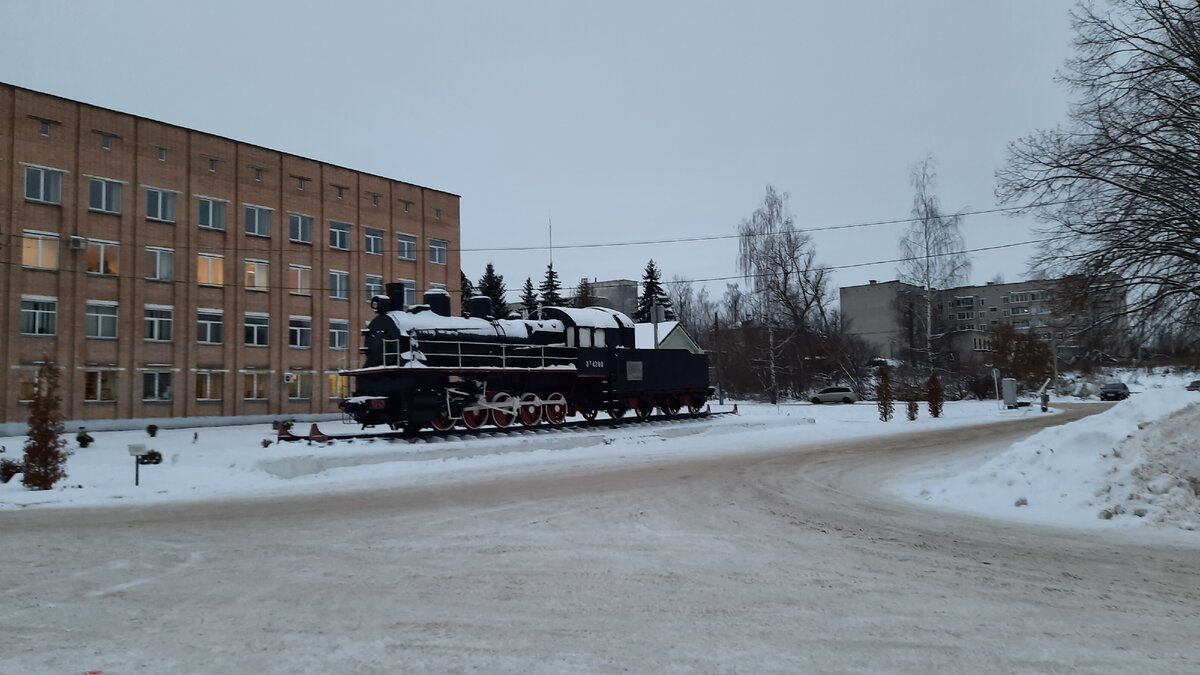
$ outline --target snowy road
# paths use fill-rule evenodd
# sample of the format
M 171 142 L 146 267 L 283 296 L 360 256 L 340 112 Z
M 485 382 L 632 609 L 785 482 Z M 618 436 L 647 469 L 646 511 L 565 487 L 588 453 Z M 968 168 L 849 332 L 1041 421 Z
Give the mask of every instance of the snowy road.
M 0 672 L 32 672 L 520 672 L 1195 672 L 1200 664 L 1200 557 L 1196 545 L 1130 532 L 1059 530 L 994 521 L 898 501 L 878 487 L 906 467 L 978 447 L 1000 448 L 1051 423 L 1062 423 L 1100 409 L 1082 405 L 1056 417 L 1033 416 L 1000 424 L 811 445 L 798 449 L 582 470 L 566 468 L 460 483 L 260 500 L 93 509 L 52 509 L 5 513 L 0 528 Z

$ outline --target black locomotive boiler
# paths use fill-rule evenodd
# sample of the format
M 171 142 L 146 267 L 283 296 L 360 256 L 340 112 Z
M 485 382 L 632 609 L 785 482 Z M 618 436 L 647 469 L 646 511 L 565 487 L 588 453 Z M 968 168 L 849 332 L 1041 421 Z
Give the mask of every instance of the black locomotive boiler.
M 575 413 L 590 421 L 602 410 L 617 419 L 630 411 L 644 419 L 656 409 L 668 417 L 685 409 L 699 413 L 710 396 L 707 356 L 682 349 L 636 349 L 634 324 L 626 314 L 606 308 L 544 307 L 531 319 L 494 319 L 490 299 L 482 296 L 468 300 L 468 317 L 450 316 L 450 295 L 442 289 L 426 292 L 425 303 L 402 311 L 403 286 L 389 283 L 386 295 L 376 296 L 371 303 L 378 315 L 363 329 L 365 362 L 362 368 L 341 371 L 354 378 L 353 396 L 340 401 L 341 411 L 363 426 L 384 425 L 413 432 L 427 425 L 443 431 L 458 424 L 473 429 L 490 424 L 500 427 L 514 425 L 560 424 Z

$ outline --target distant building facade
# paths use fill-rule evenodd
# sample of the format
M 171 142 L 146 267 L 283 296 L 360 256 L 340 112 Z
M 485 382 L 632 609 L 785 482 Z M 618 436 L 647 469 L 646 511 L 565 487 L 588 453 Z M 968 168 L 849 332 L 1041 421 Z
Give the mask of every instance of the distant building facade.
M 608 281 L 594 281 L 589 284 L 595 297 L 595 305 L 617 310 L 631 317 L 635 314 L 638 302 L 638 282 L 630 280 L 612 280 Z
M 459 284 L 459 196 L 198 131 L 0 83 L 0 287 L 6 307 L 0 314 L 0 348 L 6 386 L 0 387 L 0 429 L 24 425 L 39 363 L 48 358 L 63 368 L 62 405 L 66 420 L 111 429 L 113 420 L 290 415 L 335 412 L 334 400 L 348 394 L 348 384 L 336 370 L 359 365 L 359 330 L 373 314 L 366 301 L 388 282 L 403 282 L 414 303 L 422 290 Z
M 1001 325 L 1011 326 L 1017 333 L 1029 335 L 1050 345 L 1061 358 L 1070 358 L 1095 349 L 1081 329 L 1091 323 L 1106 323 L 1110 344 L 1124 336 L 1125 322 L 1120 316 L 1124 308 L 1124 297 L 1110 293 L 1096 293 L 1086 316 L 1062 315 L 1055 302 L 1056 287 L 1061 283 L 1053 279 L 1010 283 L 992 283 L 933 291 L 929 313 L 933 333 L 957 360 L 986 359 L 992 347 L 991 335 Z M 898 281 L 872 282 L 868 284 L 840 288 L 840 306 L 850 334 L 860 338 L 870 345 L 876 356 L 899 360 L 911 346 L 923 344 L 926 310 L 921 287 Z

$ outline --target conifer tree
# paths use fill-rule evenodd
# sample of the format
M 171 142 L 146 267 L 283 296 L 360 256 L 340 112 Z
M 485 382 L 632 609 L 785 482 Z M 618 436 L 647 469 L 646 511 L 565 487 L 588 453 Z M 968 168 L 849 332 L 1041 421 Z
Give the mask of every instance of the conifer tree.
M 507 316 L 508 312 L 506 297 L 507 292 L 502 275 L 495 274 L 494 265 L 490 262 L 485 266 L 485 271 L 478 283 L 478 294 L 487 296 L 492 299 L 493 316 L 501 318 Z
M 538 295 L 532 283 L 531 278 L 527 277 L 521 295 L 521 305 L 527 316 L 529 316 L 536 312 L 538 307 Z
M 477 293 L 474 285 L 464 272 L 460 271 L 461 278 L 460 281 L 460 303 L 461 311 L 465 314 L 469 299 Z
M 647 323 L 652 321 L 651 308 L 655 306 L 662 308 L 664 320 L 675 320 L 676 317 L 671 305 L 671 301 L 662 287 L 661 280 L 661 274 L 652 258 L 645 267 L 642 283 L 642 291 L 634 317 L 634 321 L 638 323 Z
M 25 444 L 23 486 L 33 490 L 49 490 L 56 483 L 66 477 L 65 464 L 71 452 L 66 449 L 67 441 L 62 436 L 65 430 L 60 406 L 61 400 L 58 394 L 60 370 L 47 358 L 39 369 L 34 397 L 30 404 L 28 439 Z
M 930 416 L 936 418 L 941 416 L 944 399 L 944 390 L 936 374 L 931 374 L 927 384 L 927 394 L 928 408 Z
M 538 290 L 541 296 L 543 306 L 562 306 L 566 303 L 560 293 L 562 286 L 557 273 L 554 269 L 552 263 L 548 264 L 545 276 Z
M 894 414 L 894 395 L 892 389 L 889 368 L 885 366 L 880 369 L 878 381 L 876 387 L 877 402 L 880 420 L 886 422 L 890 421 Z
M 583 308 L 594 306 L 597 299 L 591 284 L 586 278 L 582 278 L 579 284 L 573 301 L 575 307 Z

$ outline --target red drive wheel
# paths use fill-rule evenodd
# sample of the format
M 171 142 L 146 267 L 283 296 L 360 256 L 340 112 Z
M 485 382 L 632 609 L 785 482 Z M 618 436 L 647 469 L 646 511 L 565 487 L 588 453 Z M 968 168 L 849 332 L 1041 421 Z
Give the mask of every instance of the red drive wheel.
M 484 425 L 488 422 L 489 412 L 487 408 L 482 406 L 471 406 L 473 407 L 464 408 L 462 416 L 463 425 L 467 428 L 472 430 L 477 429 Z
M 435 429 L 441 431 L 446 431 L 453 428 L 455 424 L 455 420 L 449 417 L 447 413 L 443 412 L 431 421 L 431 426 Z
M 561 425 L 567 417 L 568 407 L 565 397 L 560 393 L 554 392 L 547 397 L 544 409 L 544 415 L 547 421 L 552 425 Z
M 532 393 L 526 393 L 521 396 L 518 412 L 518 417 L 521 423 L 525 426 L 534 426 L 540 423 L 542 418 L 543 410 L 539 397 Z
M 516 402 L 513 396 L 506 392 L 491 392 L 488 397 L 490 403 L 492 407 L 490 411 L 492 422 L 495 426 L 502 428 L 506 428 L 512 424 L 516 416 Z

